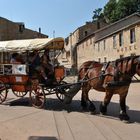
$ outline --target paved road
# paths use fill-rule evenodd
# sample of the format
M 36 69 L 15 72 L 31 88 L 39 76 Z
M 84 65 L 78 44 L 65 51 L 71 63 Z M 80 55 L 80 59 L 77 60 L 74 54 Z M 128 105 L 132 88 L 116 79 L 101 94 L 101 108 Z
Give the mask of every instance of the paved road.
M 7 102 L 3 105 L 0 105 L 0 136 L 1 140 L 94 140 L 136 140 L 140 140 L 140 94 L 139 92 L 140 88 L 140 84 L 132 84 L 130 88 L 129 93 L 127 99 L 127 106 L 129 110 L 128 113 L 131 119 L 131 123 L 124 123 L 118 119 L 119 107 L 118 103 L 119 99 L 117 95 L 113 96 L 112 101 L 109 106 L 108 111 L 108 116 L 101 116 L 99 113 L 99 105 L 102 100 L 104 96 L 104 93 L 100 93 L 95 91 L 94 90 L 90 91 L 90 98 L 95 101 L 95 103 L 97 110 L 97 114 L 93 115 L 88 112 L 82 112 L 80 105 L 80 95 L 81 91 L 75 96 L 73 102 L 67 106 L 63 104 L 57 99 L 55 95 L 47 96 L 47 103 L 45 109 L 37 109 L 30 106 L 29 102 L 27 97 L 22 99 L 16 98 L 13 94 L 9 93 Z M 14 99 L 13 104 L 9 105 Z

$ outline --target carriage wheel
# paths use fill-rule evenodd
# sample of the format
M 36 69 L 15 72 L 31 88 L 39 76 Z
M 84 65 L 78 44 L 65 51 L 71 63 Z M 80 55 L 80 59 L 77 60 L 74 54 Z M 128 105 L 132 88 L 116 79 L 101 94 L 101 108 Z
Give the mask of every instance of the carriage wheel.
M 5 84 L 1 81 L 0 82 L 0 104 L 6 100 L 8 91 L 6 88 Z
M 37 88 L 33 90 L 31 90 L 29 94 L 32 106 L 36 107 L 37 108 L 43 108 L 45 104 L 46 100 L 45 94 L 44 91 L 41 86 L 37 86 Z
M 12 90 L 15 96 L 20 97 L 24 97 L 28 92 L 29 91 L 19 92 L 21 91 L 16 91 Z
M 65 92 L 65 89 L 61 89 L 64 91 L 58 90 L 56 91 L 56 95 L 58 99 L 62 102 L 64 101 L 65 95 L 64 96 Z M 64 81 L 62 81 L 61 80 L 60 85 L 64 85 L 68 83 Z

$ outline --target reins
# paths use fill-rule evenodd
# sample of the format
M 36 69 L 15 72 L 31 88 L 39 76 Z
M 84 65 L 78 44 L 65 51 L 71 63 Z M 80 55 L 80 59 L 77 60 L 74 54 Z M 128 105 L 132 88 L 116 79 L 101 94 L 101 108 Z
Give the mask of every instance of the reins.
M 68 87 L 78 84 L 86 83 L 93 80 L 101 77 L 102 76 L 113 76 L 113 77 L 116 75 L 109 73 L 105 74 L 106 71 L 110 64 L 111 62 L 112 68 L 113 66 L 116 70 L 117 68 L 118 70 L 117 74 L 118 72 L 119 76 L 118 78 L 120 78 L 121 75 L 121 78 L 124 74 L 126 77 L 130 77 L 130 79 L 132 78 L 131 73 L 132 75 L 132 71 L 130 74 L 125 73 L 126 72 L 127 69 L 129 60 L 131 59 L 132 63 L 131 61 L 131 67 L 132 67 L 134 59 L 138 57 L 139 56 L 135 57 L 132 57 L 134 58 L 128 57 L 123 59 L 119 59 L 115 61 L 109 62 L 102 66 L 105 68 L 102 68 L 104 72 L 102 74 L 102 69 L 101 71 L 101 75 L 94 77 L 91 78 L 87 77 L 87 75 L 90 69 L 93 69 L 98 68 L 96 67 L 94 68 L 93 63 L 89 65 L 91 66 L 85 68 L 87 69 L 86 73 L 85 73 L 83 78 L 79 81 L 75 83 L 70 83 L 63 85 L 58 86 L 58 88 Z M 118 69 L 118 68 L 118 64 L 121 63 L 121 68 L 123 65 L 123 63 L 126 59 L 127 61 L 125 68 L 126 70 L 123 71 L 126 71 L 123 73 L 122 71 Z M 131 83 L 128 81 L 123 81 L 125 84 L 125 82 L 127 83 Z M 113 81 L 115 82 L 119 82 L 119 81 L 115 80 L 117 81 Z M 115 65 L 112 64 L 116 63 L 115 64 Z M 134 77 L 137 79 L 135 76 Z M 120 83 L 121 82 L 122 82 L 121 80 Z M 81 72 L 81 69 L 80 70 Z
M 64 87 L 68 87 L 78 84 L 86 83 L 92 80 L 99 78 L 101 76 L 95 76 L 97 77 L 93 77 L 89 79 L 83 80 L 83 79 L 75 83 L 70 83 L 58 86 L 58 88 Z M 110 76 L 114 76 L 111 74 L 106 74 L 106 76 L 109 75 Z

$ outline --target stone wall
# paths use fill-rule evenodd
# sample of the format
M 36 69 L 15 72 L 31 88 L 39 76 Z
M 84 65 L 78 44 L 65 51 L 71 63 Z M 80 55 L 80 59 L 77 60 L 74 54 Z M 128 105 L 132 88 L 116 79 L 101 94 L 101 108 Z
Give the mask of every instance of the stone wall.
M 134 14 L 127 17 L 116 22 L 106 26 L 100 29 L 97 29 L 97 24 L 93 23 L 88 23 L 85 25 L 80 27 L 69 36 L 69 42 L 65 47 L 69 51 L 68 55 L 71 61 L 71 66 L 72 66 L 74 61 L 77 65 L 77 69 L 84 62 L 89 60 L 93 60 L 103 62 L 108 61 L 112 61 L 121 57 L 124 57 L 132 55 L 140 55 L 140 38 L 139 40 L 140 34 L 140 14 L 136 13 L 134 13 Z M 134 43 L 130 43 L 130 31 L 131 29 L 135 29 L 135 34 L 136 40 Z M 123 35 L 123 39 L 122 46 L 120 46 L 120 41 L 119 37 L 121 32 Z M 72 48 L 75 47 L 76 51 Z M 76 53 L 76 55 L 75 56 L 72 55 Z M 75 57 L 76 56 L 77 56 L 76 60 Z
M 129 27 L 128 27 L 116 33 L 106 37 L 103 39 L 96 42 L 95 42 L 94 38 L 95 39 L 96 34 L 86 39 L 82 42 L 77 45 L 77 50 L 78 58 L 77 56 L 78 67 L 84 62 L 88 60 L 93 60 L 103 62 L 108 61 L 112 61 L 121 57 L 124 57 L 132 55 L 140 55 L 140 38 L 139 40 L 140 34 L 140 23 L 137 24 Z M 134 43 L 130 43 L 130 31 L 131 29 L 135 29 L 135 34 L 136 40 Z M 119 44 L 119 35 L 122 31 L 123 35 L 123 43 L 121 47 Z M 115 47 L 113 44 L 113 38 L 115 36 L 116 40 Z M 92 42 L 91 40 L 92 38 Z

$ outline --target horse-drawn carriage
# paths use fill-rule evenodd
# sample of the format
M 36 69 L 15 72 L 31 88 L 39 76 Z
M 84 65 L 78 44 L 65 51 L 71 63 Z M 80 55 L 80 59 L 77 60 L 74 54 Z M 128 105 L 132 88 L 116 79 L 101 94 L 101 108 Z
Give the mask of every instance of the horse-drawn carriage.
M 29 76 L 29 66 L 28 62 L 29 52 L 36 50 L 38 50 L 41 54 L 46 48 L 53 51 L 51 55 L 56 58 L 57 56 L 63 48 L 64 46 L 64 42 L 63 38 L 47 39 L 49 38 L 45 39 L 34 39 L 24 40 L 8 41 L 0 42 L 0 49 L 1 55 L 6 54 L 8 53 L 8 57 L 10 52 L 11 53 L 16 52 L 20 53 L 19 52 L 23 54 L 25 59 L 26 64 L 13 64 L 9 63 L 9 59 L 7 56 L 6 63 L 4 59 L 0 59 L 4 61 L 0 63 L 0 104 L 4 102 L 6 100 L 9 89 L 11 89 L 14 94 L 18 97 L 22 97 L 29 93 L 30 100 L 32 105 L 38 108 L 42 108 L 44 105 L 46 100 L 45 96 L 48 95 L 52 94 L 56 94 L 59 100 L 63 101 L 64 97 L 65 90 L 63 87 L 63 92 L 59 87 L 67 83 L 62 80 L 65 76 L 65 70 L 64 66 L 62 66 L 58 65 L 54 67 L 55 82 L 56 80 L 57 84 L 49 86 L 46 85 L 42 83 L 40 83 L 39 78 L 36 76 Z
M 0 52 L 21 52 L 26 54 L 26 58 L 27 64 L 16 64 L 0 63 L 0 103 L 4 102 L 7 97 L 8 90 L 11 89 L 16 96 L 21 97 L 25 96 L 28 92 L 32 105 L 38 108 L 42 108 L 44 106 L 46 99 L 46 95 L 56 94 L 59 100 L 63 101 L 66 103 L 70 103 L 75 94 L 82 88 L 81 104 L 83 109 L 88 107 L 87 105 L 89 104 L 89 109 L 95 112 L 95 107 L 88 97 L 88 93 L 91 88 L 102 92 L 106 92 L 104 100 L 100 106 L 100 112 L 104 115 L 107 111 L 107 107 L 114 93 L 115 94 L 119 94 L 120 98 L 120 119 L 125 120 L 129 120 L 129 116 L 127 115 L 126 108 L 126 99 L 128 92 L 129 87 L 133 77 L 136 74 L 140 76 L 140 56 L 131 56 L 116 60 L 111 62 L 105 63 L 101 63 L 94 61 L 88 61 L 83 63 L 80 68 L 78 74 L 78 79 L 77 83 L 66 83 L 63 79 L 65 76 L 65 68 L 62 66 L 56 66 L 54 69 L 55 73 L 54 73 L 57 84 L 53 85 L 53 84 L 48 86 L 44 84 L 39 81 L 39 77 L 30 77 L 28 70 L 28 54 L 29 52 L 37 49 L 41 52 L 46 48 L 52 49 L 54 54 L 54 50 L 59 50 L 63 49 L 64 43 L 63 38 L 57 38 L 53 39 L 39 39 L 19 41 L 12 41 L 9 43 L 8 41 L 4 42 L 0 42 Z

